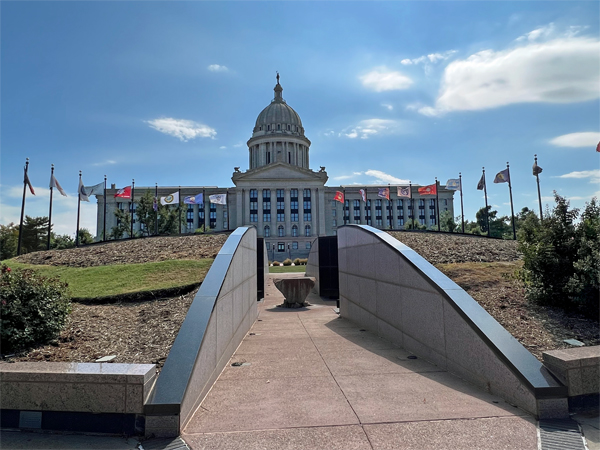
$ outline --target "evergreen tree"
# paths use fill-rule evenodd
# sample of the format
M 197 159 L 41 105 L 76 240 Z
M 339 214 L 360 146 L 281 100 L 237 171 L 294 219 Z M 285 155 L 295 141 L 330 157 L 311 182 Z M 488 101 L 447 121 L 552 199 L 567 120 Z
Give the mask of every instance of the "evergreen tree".
M 17 253 L 18 239 L 18 226 L 11 222 L 7 225 L 0 225 L 0 260 L 9 259 L 15 257 Z

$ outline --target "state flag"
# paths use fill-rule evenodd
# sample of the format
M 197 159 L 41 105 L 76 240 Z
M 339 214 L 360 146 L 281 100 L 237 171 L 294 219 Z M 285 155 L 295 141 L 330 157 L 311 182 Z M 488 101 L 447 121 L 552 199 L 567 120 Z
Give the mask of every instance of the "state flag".
M 367 193 L 366 189 L 360 189 L 359 192 L 362 198 L 363 202 L 367 203 Z
M 461 183 L 460 179 L 449 179 L 446 184 L 446 189 L 451 190 L 456 190 L 461 191 Z
M 66 196 L 68 196 L 67 195 L 57 180 L 53 174 L 52 173 L 49 187 L 52 188 L 57 188 L 61 195 Z
M 164 197 L 160 197 L 160 202 L 162 205 L 166 205 L 179 204 L 179 193 L 178 191 Z
M 600 152 L 600 142 L 599 142 L 596 148 L 596 151 L 599 152 Z
M 120 189 L 117 192 L 114 196 L 115 198 L 117 197 L 129 199 L 131 198 L 131 186 L 127 186 L 127 187 Z
M 380 197 L 385 198 L 389 200 L 389 188 L 378 188 L 378 197 Z
M 26 170 L 24 173 L 24 183 L 27 184 L 28 187 L 32 195 L 36 195 L 32 185 L 30 181 Z
M 344 203 L 344 196 L 343 192 L 339 191 L 336 191 L 336 193 L 334 197 L 334 201 L 338 201 L 339 202 Z
M 79 200 L 89 202 L 88 194 L 87 193 L 84 186 L 81 178 L 79 178 L 79 185 L 78 190 Z
M 410 187 L 402 187 L 398 186 L 397 189 L 397 196 L 400 197 L 411 198 L 411 194 Z
M 510 182 L 509 170 L 508 168 L 504 170 L 497 173 L 493 182 L 496 183 L 503 183 Z
M 184 204 L 203 204 L 203 195 L 204 194 L 200 193 L 194 196 L 188 196 L 184 197 Z
M 421 195 L 436 195 L 437 193 L 437 183 L 435 184 L 429 185 L 422 187 L 418 188 L 418 193 Z
M 88 197 L 89 196 L 94 195 L 99 196 L 99 195 L 103 196 L 104 194 L 104 182 L 102 182 L 92 186 L 84 186 L 85 191 Z
M 483 173 L 477 185 L 477 190 L 484 190 L 485 184 L 485 176 Z
M 209 196 L 209 199 L 210 203 L 226 205 L 227 203 L 227 194 L 214 194 Z
M 535 161 L 532 167 L 532 171 L 534 176 L 536 176 L 543 172 L 543 170 Z
M 158 211 L 158 200 L 156 196 L 154 197 L 153 198 L 153 209 L 155 212 Z

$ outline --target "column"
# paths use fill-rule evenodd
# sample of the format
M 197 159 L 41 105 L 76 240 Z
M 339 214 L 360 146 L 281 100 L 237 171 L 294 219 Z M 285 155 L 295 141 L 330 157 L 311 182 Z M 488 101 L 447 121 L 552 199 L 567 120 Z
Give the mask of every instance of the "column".
M 311 221 L 311 237 L 316 236 L 318 232 L 317 213 L 317 192 L 316 188 L 311 188 L 311 216 L 312 214 Z
M 233 230 L 239 226 L 242 226 L 244 220 L 247 215 L 245 214 L 244 203 L 244 198 L 245 190 L 236 188 L 236 192 L 235 196 L 236 200 L 236 206 L 235 210 L 236 212 L 235 223 L 232 217 L 228 217 L 229 225 L 229 229 Z M 229 211 L 229 215 L 232 215 L 232 209 L 230 206 Z
M 198 204 L 194 204 L 193 207 L 193 225 L 194 231 L 199 228 L 199 220 L 198 218 L 199 206 Z
M 299 191 L 299 220 L 298 224 L 299 230 L 299 237 L 305 236 L 304 235 L 304 225 L 305 227 L 304 218 L 304 188 L 300 186 Z
M 285 230 L 286 236 L 291 236 L 291 212 L 290 197 L 291 199 L 290 193 L 290 189 L 291 188 L 287 187 L 284 190 L 284 197 L 285 205 L 284 203 L 285 219 Z

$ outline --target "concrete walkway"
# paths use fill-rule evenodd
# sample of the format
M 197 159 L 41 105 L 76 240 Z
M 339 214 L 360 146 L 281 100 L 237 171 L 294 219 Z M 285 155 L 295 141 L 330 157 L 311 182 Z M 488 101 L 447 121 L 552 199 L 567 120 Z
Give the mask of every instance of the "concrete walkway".
M 418 358 L 342 318 L 334 312 L 335 303 L 312 296 L 307 300 L 314 306 L 298 309 L 276 308 L 284 299 L 274 286 L 272 274 L 266 286 L 266 299 L 259 304 L 259 318 L 181 436 L 192 449 L 295 449 L 454 449 L 504 449 L 537 450 L 536 421 L 523 411 Z M 234 367 L 234 361 L 243 365 Z

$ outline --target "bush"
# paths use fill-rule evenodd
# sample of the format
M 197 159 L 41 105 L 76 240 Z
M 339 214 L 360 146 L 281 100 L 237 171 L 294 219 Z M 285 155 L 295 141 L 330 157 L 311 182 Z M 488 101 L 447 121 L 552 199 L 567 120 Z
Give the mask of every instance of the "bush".
M 295 260 L 294 258 L 293 264 L 297 266 L 300 265 L 301 265 L 301 261 L 300 258 L 296 258 Z
M 284 265 L 282 266 L 291 266 L 292 262 L 292 260 L 288 258 L 284 260 L 282 264 Z
M 588 203 L 579 221 L 579 209 L 569 209 L 569 201 L 555 193 L 556 206 L 551 212 L 547 211 L 543 223 L 534 215 L 529 215 L 521 225 L 518 235 L 518 249 L 523 255 L 524 266 L 519 274 L 525 285 L 525 292 L 527 299 L 541 305 L 557 306 L 567 309 L 578 309 L 597 318 L 600 292 L 600 210 L 595 197 Z
M 3 353 L 26 349 L 38 344 L 42 344 L 57 338 L 65 323 L 71 308 L 70 300 L 67 294 L 67 285 L 56 278 L 50 278 L 39 275 L 36 271 L 19 269 L 11 270 L 7 265 L 1 265 L 0 288 L 1 345 Z
M 276 261 L 273 261 L 272 265 L 275 266 L 280 266 L 280 262 Z
M 299 260 L 301 265 L 307 265 L 308 259 L 309 258 L 304 258 Z

